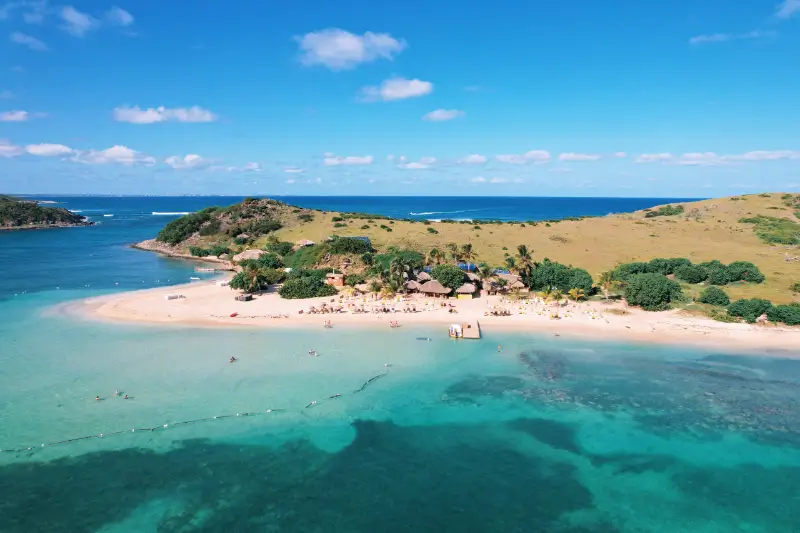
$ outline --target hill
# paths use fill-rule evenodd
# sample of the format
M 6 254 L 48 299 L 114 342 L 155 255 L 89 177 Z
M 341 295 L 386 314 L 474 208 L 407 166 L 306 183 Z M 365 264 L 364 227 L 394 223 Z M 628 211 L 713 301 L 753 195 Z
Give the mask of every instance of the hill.
M 791 287 L 800 280 L 800 195 L 775 193 L 732 197 L 656 207 L 636 212 L 602 217 L 540 222 L 506 223 L 488 221 L 442 222 L 395 220 L 376 215 L 326 212 L 294 207 L 270 199 L 249 199 L 231 207 L 207 209 L 170 222 L 157 237 L 176 254 L 215 255 L 228 251 L 232 254 L 247 249 L 263 249 L 271 242 L 281 241 L 294 244 L 301 240 L 310 240 L 320 244 L 295 252 L 289 267 L 340 267 L 337 257 L 330 258 L 325 243 L 329 236 L 369 238 L 377 253 L 393 249 L 409 249 L 426 256 L 433 248 L 445 251 L 450 243 L 471 244 L 475 254 L 471 261 L 502 267 L 508 258 L 514 256 L 518 245 L 526 244 L 536 262 L 546 259 L 586 269 L 594 278 L 619 264 L 662 258 L 686 258 L 695 263 L 717 260 L 727 264 L 743 260 L 755 264 L 767 278 L 763 283 L 733 283 L 724 288 L 732 298 L 764 298 L 780 304 L 800 300 Z M 685 293 L 697 297 L 702 287 L 689 286 Z M 353 267 L 359 268 L 359 257 L 351 257 Z
M 31 229 L 61 227 L 83 226 L 92 225 L 86 218 L 62 208 L 52 207 L 44 207 L 33 201 L 20 200 L 6 195 L 0 195 L 0 229 Z

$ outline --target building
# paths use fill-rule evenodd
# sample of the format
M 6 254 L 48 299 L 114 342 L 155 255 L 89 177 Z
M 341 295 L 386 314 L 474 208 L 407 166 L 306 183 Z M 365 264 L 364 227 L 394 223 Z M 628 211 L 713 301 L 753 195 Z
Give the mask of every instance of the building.
M 344 287 L 344 275 L 340 273 L 328 273 L 326 276 L 326 283 L 335 287 Z

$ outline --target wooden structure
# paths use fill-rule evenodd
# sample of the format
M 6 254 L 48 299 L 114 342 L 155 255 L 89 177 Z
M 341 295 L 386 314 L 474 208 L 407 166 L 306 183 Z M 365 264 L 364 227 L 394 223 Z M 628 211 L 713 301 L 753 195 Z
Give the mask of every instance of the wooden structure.
M 344 275 L 340 273 L 327 273 L 326 276 L 326 283 L 335 287 L 344 287 Z
M 480 327 L 478 321 L 456 324 L 451 324 L 449 330 L 449 335 L 451 338 L 462 339 L 480 339 L 481 337 Z
M 250 294 L 240 294 L 235 297 L 236 302 L 237 301 L 244 302 L 248 302 L 252 300 L 254 295 Z

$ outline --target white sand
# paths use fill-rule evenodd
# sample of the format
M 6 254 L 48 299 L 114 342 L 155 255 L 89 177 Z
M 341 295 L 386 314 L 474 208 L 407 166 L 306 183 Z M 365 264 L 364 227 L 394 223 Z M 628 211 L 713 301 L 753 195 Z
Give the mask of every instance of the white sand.
M 675 311 L 653 313 L 631 308 L 623 315 L 621 305 L 602 302 L 571 303 L 561 308 L 550 305 L 503 301 L 498 295 L 470 300 L 446 300 L 459 312 L 453 315 L 439 305 L 441 300 L 414 295 L 401 302 L 376 300 L 372 297 L 319 298 L 310 300 L 285 300 L 273 292 L 258 295 L 250 302 L 235 301 L 236 292 L 213 281 L 123 293 L 67 304 L 60 311 L 91 318 L 111 321 L 210 327 L 243 326 L 268 328 L 285 327 L 322 327 L 329 319 L 333 326 L 371 326 L 388 328 L 390 321 L 397 321 L 401 325 L 442 325 L 442 335 L 446 335 L 448 324 L 478 321 L 483 331 L 496 328 L 623 341 L 715 345 L 746 350 L 793 350 L 800 358 L 800 329 L 767 325 L 731 324 L 691 316 Z M 343 306 L 349 312 L 330 314 L 307 314 L 311 306 L 320 307 L 323 302 L 330 306 Z M 355 305 L 371 309 L 382 305 L 396 309 L 397 313 L 359 314 L 350 311 Z M 484 316 L 493 307 L 512 310 L 512 316 Z M 414 306 L 425 311 L 405 314 L 403 308 Z M 166 294 L 182 294 L 184 298 L 166 301 Z M 561 319 L 550 318 L 557 311 Z

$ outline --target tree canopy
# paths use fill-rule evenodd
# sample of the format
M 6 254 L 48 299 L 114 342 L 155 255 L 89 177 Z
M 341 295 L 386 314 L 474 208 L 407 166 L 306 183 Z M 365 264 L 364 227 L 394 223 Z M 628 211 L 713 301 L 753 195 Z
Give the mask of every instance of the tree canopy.
M 630 275 L 626 283 L 624 296 L 630 305 L 639 306 L 646 311 L 659 311 L 669 309 L 671 303 L 680 300 L 682 296 L 682 291 L 678 283 L 660 274 L 652 273 Z

